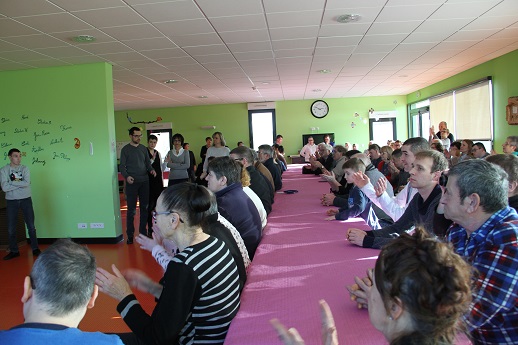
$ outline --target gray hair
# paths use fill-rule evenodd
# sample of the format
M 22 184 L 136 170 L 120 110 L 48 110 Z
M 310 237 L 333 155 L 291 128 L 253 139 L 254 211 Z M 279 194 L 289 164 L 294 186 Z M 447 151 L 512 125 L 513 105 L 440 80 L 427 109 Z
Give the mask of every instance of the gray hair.
M 449 170 L 448 177 L 457 176 L 457 186 L 459 189 L 459 194 L 461 201 L 466 197 L 474 193 L 479 195 L 480 199 L 480 204 L 483 210 L 488 213 L 493 213 L 507 206 L 508 204 L 508 174 L 501 168 L 484 160 L 466 160 L 454 166 Z
M 501 167 L 508 175 L 509 183 L 518 182 L 518 156 L 505 154 L 499 154 L 486 157 L 486 161 L 497 165 Z
M 38 300 L 42 302 L 44 310 L 51 316 L 58 317 L 66 316 L 68 314 L 86 306 L 92 296 L 95 282 L 96 264 L 94 256 L 87 248 L 73 242 L 69 239 L 59 239 L 42 253 L 35 262 L 30 274 L 31 283 L 34 294 Z
M 516 146 L 515 152 L 516 151 L 518 151 L 518 136 L 509 136 L 505 139 L 508 140 L 509 140 L 509 144 L 512 146 Z
M 241 177 L 242 165 L 231 158 L 227 156 L 223 157 L 217 157 L 210 161 L 208 167 L 208 172 L 213 172 L 215 176 L 219 179 L 223 176 L 225 176 L 227 180 L 227 187 L 234 183 L 241 181 Z
M 262 151 L 267 154 L 271 157 L 275 156 L 274 155 L 273 150 L 271 146 L 267 144 L 262 144 L 264 145 L 260 145 L 258 148 L 259 151 Z
M 429 142 L 425 139 L 421 137 L 414 137 L 406 140 L 403 144 L 403 146 L 409 146 L 412 153 L 415 154 L 420 151 L 429 150 L 430 148 Z
M 354 154 L 351 158 L 357 158 L 361 160 L 365 165 L 366 166 L 367 166 L 372 163 L 371 162 L 370 158 L 365 154 L 361 153 L 356 153 L 358 154 Z
M 254 159 L 253 154 L 251 149 L 245 146 L 239 146 L 235 148 L 229 153 L 235 155 L 239 158 L 242 159 L 246 159 L 249 165 L 253 165 L 254 161 Z

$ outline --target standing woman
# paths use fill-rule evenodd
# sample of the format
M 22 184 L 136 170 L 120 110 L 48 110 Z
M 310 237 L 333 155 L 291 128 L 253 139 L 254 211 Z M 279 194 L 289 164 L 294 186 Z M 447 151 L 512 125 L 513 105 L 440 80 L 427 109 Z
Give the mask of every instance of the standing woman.
M 156 176 L 149 175 L 149 179 L 150 191 L 148 211 L 148 221 L 147 236 L 151 237 L 153 232 L 152 227 L 153 226 L 152 219 L 152 211 L 155 209 L 157 200 L 163 190 L 163 176 L 161 166 L 161 160 L 160 153 L 155 149 L 158 140 L 157 136 L 153 135 L 149 135 L 148 140 L 148 151 L 151 164 L 156 173 Z
M 172 139 L 173 143 L 173 147 L 168 153 L 165 159 L 166 166 L 170 168 L 168 186 L 171 186 L 178 183 L 187 182 L 189 177 L 187 169 L 189 169 L 190 165 L 190 158 L 188 150 L 184 150 L 182 146 L 184 142 L 184 138 L 180 133 L 174 134 Z
M 229 326 L 240 306 L 239 278 L 237 266 L 228 248 L 224 242 L 203 232 L 202 228 L 207 212 L 211 206 L 211 194 L 205 187 L 189 183 L 182 183 L 167 188 L 160 196 L 153 216 L 158 234 L 164 239 L 173 241 L 177 246 L 179 251 L 169 263 L 163 277 L 159 283 L 152 280 L 139 270 L 126 270 L 123 274 L 112 264 L 113 274 L 101 268 L 97 269 L 96 284 L 100 291 L 119 301 L 117 310 L 133 333 L 118 334 L 125 344 L 223 344 Z M 158 300 L 151 316 L 144 310 L 133 293 L 130 286 L 152 295 Z
M 212 136 L 212 146 L 207 150 L 206 157 L 203 167 L 203 171 L 200 178 L 203 181 L 207 175 L 208 162 L 208 158 L 213 157 L 218 157 L 229 156 L 230 152 L 229 148 L 225 146 L 226 144 L 225 140 L 221 132 L 215 132 Z
M 460 162 L 470 159 L 472 159 L 474 158 L 472 154 L 471 150 L 473 146 L 473 141 L 468 139 L 465 139 L 461 141 L 461 145 L 460 149 L 461 155 L 459 161 Z

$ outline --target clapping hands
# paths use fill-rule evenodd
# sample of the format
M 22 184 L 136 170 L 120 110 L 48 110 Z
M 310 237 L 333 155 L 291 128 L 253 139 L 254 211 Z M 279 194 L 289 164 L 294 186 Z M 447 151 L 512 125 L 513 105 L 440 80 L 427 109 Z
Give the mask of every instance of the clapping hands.
M 373 283 L 373 270 L 369 269 L 367 272 L 367 277 L 360 279 L 359 277 L 355 277 L 355 284 L 346 287 L 350 294 L 351 300 L 356 302 L 359 309 L 368 308 L 368 296 L 372 287 Z
M 324 345 L 338 345 L 338 337 L 333 316 L 328 304 L 325 300 L 319 300 L 320 307 L 321 319 L 322 329 L 321 327 L 322 343 Z M 298 331 L 294 328 L 287 329 L 278 319 L 272 319 L 270 322 L 276 330 L 280 339 L 284 345 L 301 345 L 305 344 Z

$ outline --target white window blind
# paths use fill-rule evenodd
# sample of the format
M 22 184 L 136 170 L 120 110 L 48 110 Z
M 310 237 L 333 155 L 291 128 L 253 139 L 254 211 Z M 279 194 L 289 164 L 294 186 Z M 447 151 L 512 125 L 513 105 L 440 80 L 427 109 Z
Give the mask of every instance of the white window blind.
M 492 136 L 491 120 L 492 116 L 490 100 L 490 95 L 488 82 L 476 85 L 455 92 L 455 109 L 457 129 L 457 137 L 461 139 L 476 139 L 480 140 L 485 139 L 490 140 Z
M 450 131 L 454 136 L 456 140 L 468 139 L 477 140 L 492 140 L 492 93 L 490 80 L 485 80 L 462 88 L 448 92 L 430 99 L 430 121 L 435 127 L 435 132 L 437 132 L 439 122 L 445 121 Z
M 449 130 L 454 136 L 456 138 L 455 124 L 454 117 L 454 99 L 453 92 L 437 97 L 430 99 L 430 121 L 432 125 L 434 125 L 435 132 L 436 134 L 439 130 L 438 126 L 440 122 L 445 121 L 447 124 Z

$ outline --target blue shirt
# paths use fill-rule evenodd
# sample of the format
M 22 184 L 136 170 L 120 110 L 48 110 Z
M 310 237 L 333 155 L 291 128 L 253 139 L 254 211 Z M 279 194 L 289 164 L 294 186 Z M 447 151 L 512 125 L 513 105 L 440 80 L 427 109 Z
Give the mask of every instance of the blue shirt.
M 101 345 L 123 345 L 121 339 L 116 335 L 109 335 L 98 332 L 83 332 L 76 328 L 70 328 L 62 325 L 38 323 L 26 323 L 5 331 L 0 331 L 0 344 L 33 345 L 67 345 L 71 344 L 78 345 L 88 345 L 92 344 Z
M 465 318 L 471 335 L 477 344 L 518 344 L 518 237 L 518 215 L 515 210 L 509 207 L 505 207 L 495 213 L 478 229 L 469 236 L 464 228 L 457 224 L 453 224 L 449 230 L 448 239 L 453 245 L 456 252 L 470 262 L 476 270 L 475 277 L 475 287 L 473 291 L 473 300 L 470 306 L 470 313 Z

